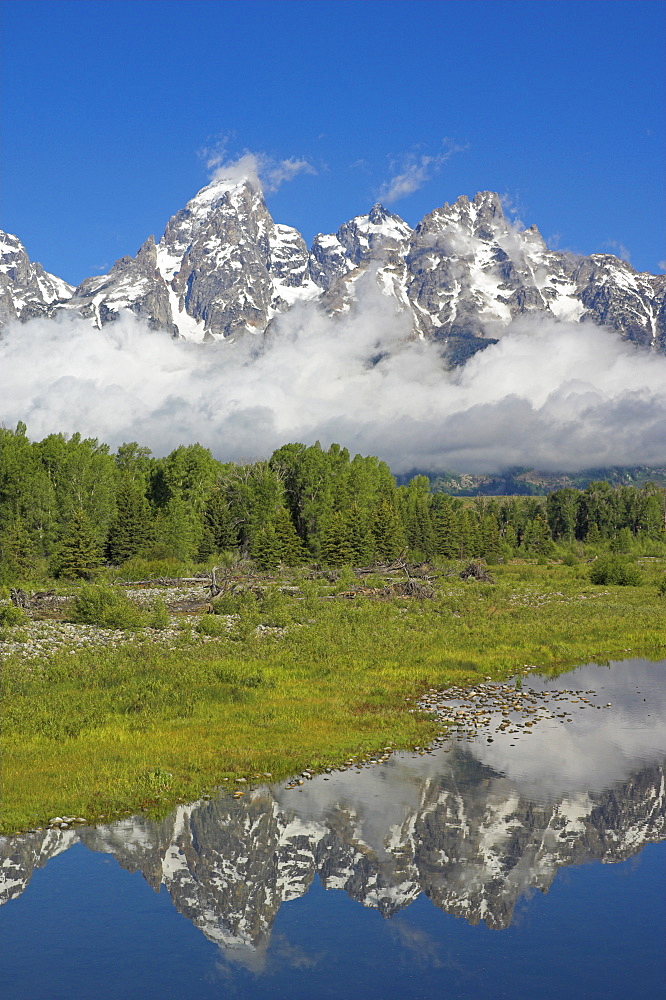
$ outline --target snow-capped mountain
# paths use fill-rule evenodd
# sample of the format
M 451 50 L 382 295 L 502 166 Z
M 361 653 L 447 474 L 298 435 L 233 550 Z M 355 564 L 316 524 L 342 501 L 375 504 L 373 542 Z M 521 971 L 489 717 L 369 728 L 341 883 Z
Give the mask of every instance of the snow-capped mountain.
M 312 302 L 332 316 L 355 310 L 369 282 L 374 282 L 397 312 L 402 313 L 413 336 L 437 339 L 450 363 L 457 365 L 498 337 L 514 317 L 537 312 L 566 321 L 601 323 L 644 348 L 666 352 L 666 277 L 634 272 L 630 265 L 608 253 L 581 257 L 548 249 L 535 226 L 521 231 L 505 217 L 497 194 L 480 192 L 471 201 L 465 196 L 430 213 L 414 229 L 380 205 L 342 225 L 336 234 L 317 235 L 309 251 L 298 230 L 273 222 L 259 188 L 249 180 L 216 178 L 171 218 L 158 244 L 150 236 L 134 257 L 121 257 L 107 275 L 88 278 L 74 290 L 31 263 L 16 237 L 3 237 L 0 271 L 6 319 L 56 314 L 59 310 L 76 310 L 99 327 L 128 310 L 145 319 L 152 328 L 168 330 L 175 336 L 200 341 L 265 333 L 273 319 L 301 302 Z
M 71 285 L 44 270 L 40 264 L 31 262 L 24 246 L 17 237 L 0 231 L 0 326 L 18 318 L 24 321 L 39 316 L 49 314 L 54 304 L 69 299 L 75 289 Z

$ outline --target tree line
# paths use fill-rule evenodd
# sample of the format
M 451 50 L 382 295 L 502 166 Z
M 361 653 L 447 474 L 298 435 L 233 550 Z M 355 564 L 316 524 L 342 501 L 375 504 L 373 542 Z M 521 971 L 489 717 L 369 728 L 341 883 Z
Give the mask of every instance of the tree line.
M 178 447 L 162 459 L 134 441 L 120 446 L 115 453 L 95 438 L 54 434 L 35 442 L 28 440 L 24 423 L 11 430 L 0 427 L 0 580 L 5 583 L 39 573 L 72 578 L 92 576 L 103 565 L 119 566 L 136 557 L 154 561 L 204 562 L 228 550 L 253 558 L 262 569 L 313 562 L 328 566 L 365 565 L 392 560 L 407 550 L 414 559 L 507 558 L 515 554 L 547 555 L 556 543 L 606 543 L 621 552 L 635 539 L 665 540 L 665 492 L 651 483 L 640 487 L 612 487 L 604 481 L 592 483 L 584 490 L 560 489 L 543 498 L 528 497 L 460 499 L 432 491 L 426 476 L 415 476 L 407 485 L 398 486 L 387 465 L 375 457 L 351 456 L 345 447 L 291 444 L 278 448 L 268 460 L 245 463 L 220 462 L 199 444 Z

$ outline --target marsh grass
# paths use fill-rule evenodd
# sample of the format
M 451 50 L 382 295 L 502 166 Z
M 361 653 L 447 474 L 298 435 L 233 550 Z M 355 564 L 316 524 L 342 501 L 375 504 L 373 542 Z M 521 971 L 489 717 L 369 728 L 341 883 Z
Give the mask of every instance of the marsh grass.
M 309 766 L 335 766 L 351 755 L 375 750 L 390 741 L 401 747 L 425 744 L 436 732 L 433 720 L 413 707 L 423 688 L 473 684 L 518 673 L 527 665 L 557 671 L 585 660 L 663 654 L 666 646 L 662 598 L 657 587 L 664 575 L 663 558 L 642 566 L 644 586 L 601 587 L 591 584 L 586 563 L 514 563 L 492 567 L 496 585 L 461 581 L 450 566 L 442 566 L 435 600 L 330 598 L 330 583 L 313 584 L 296 575 L 302 586 L 297 599 L 273 589 L 236 603 L 233 613 L 220 601 L 219 615 L 206 615 L 198 629 L 215 639 L 204 644 L 199 634 L 186 626 L 173 650 L 158 649 L 146 642 L 127 647 L 56 654 L 46 662 L 7 658 L 2 677 L 3 796 L 1 829 L 5 832 L 41 825 L 55 814 L 81 814 L 91 821 L 133 810 L 160 811 L 179 799 L 192 799 L 222 782 L 271 772 L 276 780 Z M 276 627 L 276 633 L 257 633 L 258 623 Z

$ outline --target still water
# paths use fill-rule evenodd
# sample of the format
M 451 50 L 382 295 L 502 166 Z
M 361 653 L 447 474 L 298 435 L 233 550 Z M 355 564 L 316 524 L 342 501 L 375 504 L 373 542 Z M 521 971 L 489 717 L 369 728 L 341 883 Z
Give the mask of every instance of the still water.
M 4 1000 L 159 1000 L 187 998 L 401 998 L 571 998 L 649 998 L 661 996 L 666 978 L 666 663 L 635 660 L 603 666 L 590 663 L 553 681 L 534 676 L 522 681 L 522 701 L 507 688 L 481 688 L 473 708 L 483 725 L 461 724 L 453 737 L 429 753 L 394 754 L 386 761 L 307 780 L 300 787 L 264 786 L 236 800 L 227 795 L 179 807 L 160 824 L 136 817 L 102 827 L 43 831 L 0 840 L 0 994 Z

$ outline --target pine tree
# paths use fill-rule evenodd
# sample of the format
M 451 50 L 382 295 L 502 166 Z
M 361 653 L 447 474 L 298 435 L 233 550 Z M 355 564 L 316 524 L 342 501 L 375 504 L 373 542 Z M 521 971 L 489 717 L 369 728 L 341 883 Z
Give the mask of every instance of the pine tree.
M 254 537 L 252 545 L 252 556 L 261 570 L 267 571 L 271 571 L 277 568 L 281 560 L 278 541 L 275 529 L 271 523 L 261 528 L 259 532 Z
M 123 563 L 145 548 L 151 537 L 152 527 L 152 519 L 150 505 L 143 493 L 141 486 L 124 477 L 116 495 L 116 515 L 110 526 L 107 541 L 107 555 L 111 562 L 117 565 Z
M 435 539 L 435 553 L 447 559 L 459 558 L 461 543 L 458 518 L 450 496 L 440 494 L 434 503 L 433 524 Z
M 547 555 L 552 549 L 552 540 L 549 527 L 544 517 L 540 515 L 531 520 L 526 524 L 523 536 L 522 545 L 525 551 L 540 555 Z
M 69 579 L 91 579 L 99 568 L 102 560 L 102 547 L 96 539 L 87 515 L 83 509 L 74 511 L 67 531 L 61 543 L 57 559 L 57 575 Z
M 187 561 L 195 558 L 198 551 L 202 535 L 202 524 L 196 513 L 178 497 L 173 496 L 163 509 L 159 511 L 155 524 L 156 554 L 163 558 L 174 558 Z
M 323 538 L 321 549 L 321 560 L 326 565 L 334 567 L 353 564 L 353 552 L 347 536 L 345 520 L 342 514 L 336 511 L 330 516 Z
M 202 545 L 208 549 L 207 554 L 235 548 L 238 544 L 238 533 L 227 496 L 221 485 L 217 485 L 207 495 L 204 503 L 202 519 L 203 523 L 203 538 Z
M 372 530 L 375 538 L 377 558 L 387 562 L 397 558 L 406 546 L 406 534 L 401 520 L 394 506 L 387 497 L 383 497 L 375 509 L 372 526 Z
M 275 515 L 273 525 L 280 561 L 289 566 L 296 566 L 301 565 L 306 561 L 307 555 L 305 548 L 296 530 L 288 510 L 284 507 L 279 507 Z
M 346 536 L 352 552 L 353 564 L 368 566 L 374 561 L 375 545 L 375 540 L 369 525 L 368 510 L 361 507 L 358 503 L 353 503 L 345 513 Z
M 483 518 L 481 524 L 481 555 L 488 563 L 496 563 L 500 554 L 500 537 L 497 519 L 492 513 L 488 513 Z
M 34 538 L 26 528 L 23 520 L 19 517 L 15 517 L 5 530 L 0 537 L 0 563 L 3 569 L 3 575 L 9 582 L 19 578 L 29 576 L 36 566 L 36 551 Z

